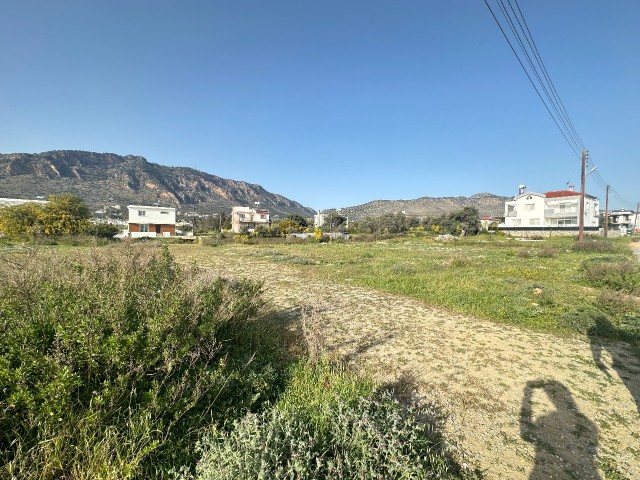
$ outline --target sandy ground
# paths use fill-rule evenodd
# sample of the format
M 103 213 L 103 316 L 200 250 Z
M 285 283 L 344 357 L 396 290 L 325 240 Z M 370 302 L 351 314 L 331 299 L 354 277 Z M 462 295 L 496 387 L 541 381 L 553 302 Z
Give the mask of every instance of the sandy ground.
M 409 377 L 416 384 L 418 397 L 437 403 L 448 415 L 445 431 L 464 448 L 458 452 L 462 461 L 480 467 L 489 479 L 640 478 L 640 364 L 625 344 L 591 344 L 584 338 L 565 338 L 494 323 L 433 308 L 421 302 L 356 286 L 330 283 L 311 278 L 285 265 L 247 257 L 232 249 L 224 249 L 224 256 L 196 253 L 197 246 L 175 246 L 174 252 L 179 260 L 192 259 L 225 275 L 263 279 L 265 283 L 265 295 L 280 314 L 298 315 L 302 308 L 311 309 L 322 328 L 325 348 L 355 367 L 365 371 L 381 382 L 393 382 Z

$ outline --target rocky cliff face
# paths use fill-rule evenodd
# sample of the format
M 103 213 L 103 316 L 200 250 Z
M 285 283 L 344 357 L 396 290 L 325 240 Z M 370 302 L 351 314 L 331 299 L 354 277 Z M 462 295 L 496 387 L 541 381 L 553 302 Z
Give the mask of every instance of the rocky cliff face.
M 68 192 L 79 196 L 92 207 L 100 207 L 109 204 L 150 204 L 157 203 L 167 206 L 182 207 L 199 204 L 199 209 L 215 211 L 229 210 L 233 205 L 253 205 L 256 201 L 276 215 L 296 214 L 307 216 L 312 214 L 313 210 L 277 194 L 270 193 L 259 185 L 223 178 L 186 167 L 168 167 L 148 162 L 145 158 L 138 156 L 122 156 L 113 154 L 78 151 L 53 151 L 35 154 L 16 153 L 12 154 L 0 154 L 0 197 L 25 198 Z

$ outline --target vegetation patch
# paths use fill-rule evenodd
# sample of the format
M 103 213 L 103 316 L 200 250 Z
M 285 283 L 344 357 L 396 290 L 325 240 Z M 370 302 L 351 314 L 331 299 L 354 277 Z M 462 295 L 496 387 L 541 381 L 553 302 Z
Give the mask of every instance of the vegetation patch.
M 618 256 L 607 256 L 588 259 L 582 262 L 581 268 L 585 280 L 590 284 L 597 287 L 603 287 L 632 294 L 640 294 L 640 265 L 631 258 Z
M 196 268 L 181 268 L 165 250 L 146 248 L 105 249 L 72 259 L 68 256 L 16 255 L 0 263 L 0 391 L 0 477 L 9 478 L 158 478 L 177 464 L 187 463 L 201 428 L 213 422 L 238 417 L 274 398 L 280 383 L 273 337 L 255 317 L 261 306 L 259 283 L 210 278 Z
M 202 456 L 196 468 L 195 476 L 182 473 L 182 478 L 208 479 L 271 478 L 279 479 L 354 478 L 380 479 L 425 478 L 475 478 L 474 472 L 464 471 L 450 456 L 433 419 L 439 415 L 431 408 L 400 404 L 389 390 L 373 390 L 371 384 L 321 359 L 317 364 L 300 364 L 294 369 L 293 377 L 280 402 L 262 414 L 250 414 L 234 422 L 229 429 L 213 428 L 203 439 L 198 450 Z M 427 417 L 432 419 L 429 423 L 423 420 Z

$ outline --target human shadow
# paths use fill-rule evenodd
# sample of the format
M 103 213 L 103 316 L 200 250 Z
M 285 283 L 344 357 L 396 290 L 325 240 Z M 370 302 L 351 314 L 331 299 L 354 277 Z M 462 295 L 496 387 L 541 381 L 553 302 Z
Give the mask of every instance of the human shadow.
M 538 380 L 528 382 L 525 387 L 520 415 L 520 427 L 521 437 L 536 446 L 535 464 L 528 480 L 545 480 L 552 478 L 602 479 L 595 465 L 595 460 L 598 444 L 598 431 L 596 425 L 579 411 L 570 391 L 560 382 L 553 380 Z M 550 412 L 538 396 L 545 393 L 555 409 Z M 535 395 L 539 401 L 533 400 Z
M 637 365 L 637 359 L 632 355 L 611 342 L 605 344 L 602 338 L 602 334 L 614 338 L 619 338 L 624 339 L 629 334 L 618 329 L 604 316 L 600 316 L 595 319 L 595 325 L 589 329 L 588 334 L 590 339 L 592 355 L 596 365 L 607 377 L 611 378 L 610 370 L 603 360 L 603 352 L 606 348 L 612 359 L 611 367 L 616 371 L 633 398 L 636 405 L 636 409 L 640 414 L 640 378 L 638 374 L 640 370 L 633 367 L 634 363 Z

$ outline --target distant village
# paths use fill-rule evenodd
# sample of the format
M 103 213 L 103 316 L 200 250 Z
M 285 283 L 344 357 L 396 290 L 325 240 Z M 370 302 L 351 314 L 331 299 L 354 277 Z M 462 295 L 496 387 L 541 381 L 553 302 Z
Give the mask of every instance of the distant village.
M 94 211 L 92 221 L 96 223 L 108 223 L 122 226 L 122 232 L 116 236 L 136 238 L 173 237 L 193 238 L 198 223 L 204 223 L 218 231 L 226 230 L 236 234 L 253 232 L 261 228 L 266 228 L 279 221 L 278 214 L 273 219 L 268 209 L 260 207 L 259 201 L 253 206 L 235 206 L 227 213 L 204 213 L 186 209 L 178 212 L 177 208 L 158 205 L 128 205 L 126 209 L 119 205 L 110 205 Z M 580 193 L 569 185 L 566 190 L 550 191 L 542 193 L 528 190 L 525 185 L 520 185 L 516 196 L 504 203 L 504 216 L 480 217 L 482 231 L 499 231 L 513 236 L 558 235 L 574 235 L 579 229 Z M 640 212 L 622 209 L 603 211 L 596 196 L 585 194 L 584 213 L 584 232 L 596 235 L 617 236 L 640 232 Z M 319 211 L 314 215 L 312 224 L 314 228 L 332 227 L 331 217 L 340 215 L 340 209 Z M 44 196 L 33 199 L 22 199 L 0 198 L 0 208 L 32 202 L 45 203 Z M 349 232 L 349 217 L 340 229 L 344 234 Z M 305 236 L 301 233 L 291 233 L 296 236 Z

